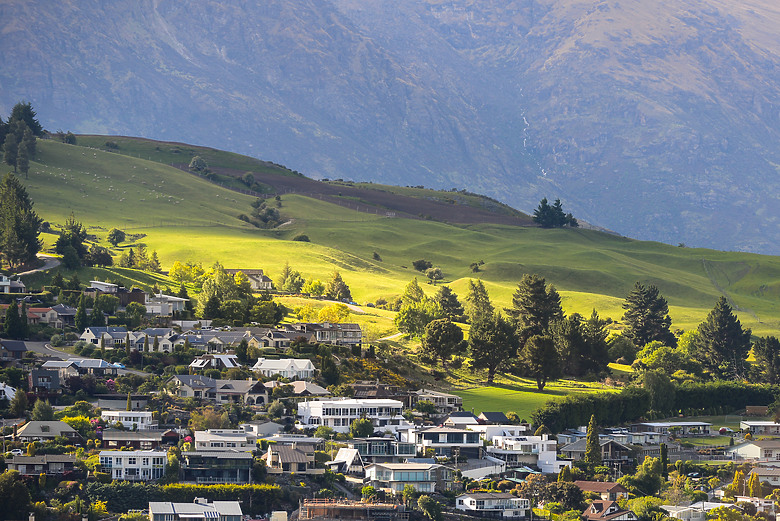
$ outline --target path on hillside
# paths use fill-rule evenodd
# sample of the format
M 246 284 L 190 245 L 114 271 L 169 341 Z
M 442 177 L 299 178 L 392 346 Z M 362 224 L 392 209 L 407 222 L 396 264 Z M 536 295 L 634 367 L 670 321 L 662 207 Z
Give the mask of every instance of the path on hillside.
M 32 274 L 38 272 L 45 271 L 51 269 L 60 265 L 61 263 L 59 259 L 50 255 L 40 253 L 36 256 L 44 261 L 44 265 L 38 268 L 24 272 L 16 274 L 18 276 L 23 276 Z
M 399 332 L 394 334 L 378 339 L 378 341 L 393 340 L 402 336 L 404 334 L 401 332 Z

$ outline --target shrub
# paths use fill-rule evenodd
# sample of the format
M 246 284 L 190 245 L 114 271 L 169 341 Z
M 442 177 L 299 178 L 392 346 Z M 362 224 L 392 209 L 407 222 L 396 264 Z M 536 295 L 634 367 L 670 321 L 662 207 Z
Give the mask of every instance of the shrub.
M 310 242 L 310 240 L 308 236 L 304 234 L 299 234 L 292 238 L 293 241 L 304 242 Z

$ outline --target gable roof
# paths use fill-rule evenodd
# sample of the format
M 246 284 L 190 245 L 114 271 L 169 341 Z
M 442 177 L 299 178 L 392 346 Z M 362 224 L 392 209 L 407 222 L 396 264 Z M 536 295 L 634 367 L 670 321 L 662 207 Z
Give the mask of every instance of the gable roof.
M 566 452 L 586 452 L 587 438 L 582 438 L 563 447 L 562 446 L 561 451 Z M 612 443 L 626 450 L 631 450 L 626 446 L 616 441 L 611 439 L 600 439 L 599 444 L 602 448 L 605 445 Z
M 614 518 L 620 517 L 629 513 L 633 514 L 634 520 L 637 516 L 630 511 L 622 509 L 621 508 L 616 501 L 595 500 L 583 511 L 583 518 L 591 520 L 598 520 L 607 521 Z
M 0 344 L 5 350 L 12 352 L 26 352 L 27 350 L 25 342 L 16 340 L 1 339 Z
M 308 459 L 306 453 L 298 449 L 288 445 L 269 445 L 269 453 L 277 453 L 280 461 L 284 463 L 308 463 Z
M 46 438 L 51 437 L 55 437 L 63 435 L 78 435 L 78 432 L 66 423 L 61 421 L 30 421 L 18 429 L 17 435 L 21 437 L 41 437 Z
M 600 493 L 611 492 L 615 492 L 628 493 L 627 489 L 621 485 L 615 482 L 606 482 L 590 481 L 578 480 L 573 483 L 583 491 Z
M 505 413 L 501 412 L 485 412 L 483 411 L 478 418 L 492 423 L 499 424 L 506 424 L 510 423 Z

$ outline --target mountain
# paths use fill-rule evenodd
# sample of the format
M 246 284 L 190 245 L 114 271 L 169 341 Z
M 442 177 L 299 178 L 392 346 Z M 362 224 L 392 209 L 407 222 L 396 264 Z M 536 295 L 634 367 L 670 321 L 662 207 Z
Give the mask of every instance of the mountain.
M 780 253 L 779 198 L 780 76 L 780 10 L 769 0 L 676 2 L 671 0 L 450 0 L 308 0 L 253 2 L 57 2 L 10 0 L 0 5 L 0 109 L 5 115 L 19 98 L 33 102 L 46 129 L 133 135 L 206 144 L 281 163 L 316 178 L 338 178 L 480 191 L 526 211 L 534 208 L 541 197 L 560 198 L 577 217 L 633 237 L 725 249 Z

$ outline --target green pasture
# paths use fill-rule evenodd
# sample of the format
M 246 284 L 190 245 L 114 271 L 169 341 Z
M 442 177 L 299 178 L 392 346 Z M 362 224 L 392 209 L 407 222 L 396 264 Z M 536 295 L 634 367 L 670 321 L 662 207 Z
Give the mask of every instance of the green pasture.
M 548 230 L 500 225 L 452 225 L 433 221 L 391 218 L 361 212 L 298 195 L 283 195 L 280 210 L 284 224 L 273 230 L 260 230 L 237 219 L 240 213 L 250 214 L 253 198 L 228 190 L 165 164 L 199 153 L 214 165 L 243 169 L 268 168 L 289 172 L 269 163 L 209 149 L 125 138 L 80 136 L 79 143 L 96 147 L 75 146 L 39 139 L 39 153 L 24 181 L 40 215 L 56 227 L 72 212 L 104 246 L 108 230 L 115 226 L 137 235 L 113 250 L 116 255 L 133 244 L 144 243 L 150 251 L 156 250 L 165 270 L 178 260 L 201 262 L 205 267 L 217 261 L 230 268 L 263 268 L 273 280 L 287 261 L 306 278 L 328 280 L 334 270 L 339 270 L 360 304 L 400 294 L 415 275 L 428 295 L 437 290 L 411 267 L 414 260 L 423 258 L 442 268 L 447 283 L 463 298 L 470 278 L 479 276 L 485 283 L 497 309 L 509 306 L 514 288 L 524 273 L 537 273 L 555 285 L 561 295 L 565 312 L 589 315 L 593 309 L 614 321 L 613 330 L 621 330 L 622 302 L 636 280 L 657 285 L 668 300 L 674 328 L 693 329 L 703 320 L 723 290 L 738 308 L 741 322 L 759 335 L 780 333 L 780 313 L 776 303 L 780 293 L 780 257 L 679 247 L 634 240 L 590 230 Z M 118 153 L 99 150 L 107 139 L 119 143 Z M 471 273 L 470 263 L 484 261 L 480 273 Z M 52 245 L 57 236 L 43 233 L 45 245 Z M 312 242 L 291 241 L 297 234 L 306 234 Z

